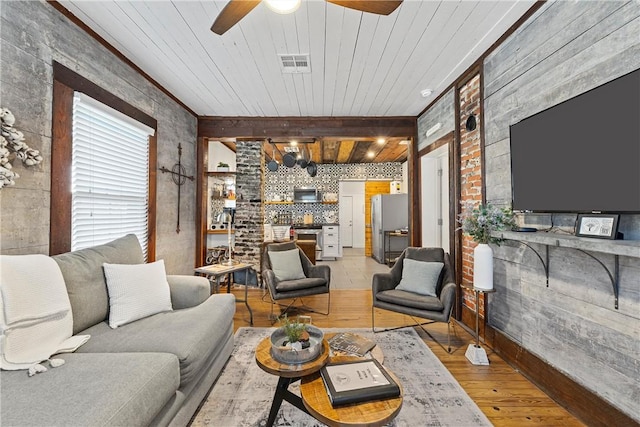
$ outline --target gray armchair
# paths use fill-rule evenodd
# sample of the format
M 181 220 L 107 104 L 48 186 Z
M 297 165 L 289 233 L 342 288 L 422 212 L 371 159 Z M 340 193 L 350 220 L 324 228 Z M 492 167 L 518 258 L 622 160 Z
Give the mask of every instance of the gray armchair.
M 270 318 L 274 321 L 279 317 L 287 312 L 294 302 L 299 298 L 302 303 L 302 297 L 327 293 L 327 307 L 326 312 L 318 311 L 303 304 L 303 305 L 296 308 L 303 310 L 328 315 L 330 308 L 330 279 L 331 273 L 329 265 L 313 265 L 309 259 L 299 247 L 293 242 L 286 242 L 282 243 L 273 243 L 265 245 L 262 256 L 262 276 L 271 297 L 271 309 Z M 278 280 L 272 268 L 269 256 L 269 251 L 285 251 L 297 248 L 305 277 L 291 280 Z M 274 316 L 273 311 L 273 307 L 276 303 L 284 309 L 279 316 Z M 279 301 L 284 299 L 291 299 L 292 301 L 287 305 L 280 304 Z
M 372 315 L 372 328 L 374 332 L 382 332 L 375 329 L 375 312 L 376 308 L 382 309 L 430 320 L 423 323 L 415 322 L 420 326 L 437 322 L 447 323 L 448 329 L 448 352 L 451 352 L 450 339 L 450 319 L 455 300 L 456 288 L 453 269 L 450 262 L 448 254 L 441 248 L 423 248 L 409 247 L 404 250 L 389 273 L 375 273 L 372 280 L 372 294 L 373 298 Z M 396 289 L 402 278 L 402 271 L 405 258 L 421 261 L 436 262 L 441 262 L 445 265 L 440 273 L 435 291 L 436 296 L 427 296 L 409 291 Z M 407 325 L 390 329 L 396 329 L 414 325 Z M 427 334 L 431 335 L 426 329 L 422 328 Z

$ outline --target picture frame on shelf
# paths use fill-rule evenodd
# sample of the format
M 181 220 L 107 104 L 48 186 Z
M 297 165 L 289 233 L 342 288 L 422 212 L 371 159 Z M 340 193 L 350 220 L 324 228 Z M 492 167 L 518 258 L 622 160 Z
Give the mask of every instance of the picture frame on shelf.
M 618 232 L 619 214 L 579 214 L 577 218 L 576 236 L 583 237 L 589 237 L 607 239 L 616 239 Z

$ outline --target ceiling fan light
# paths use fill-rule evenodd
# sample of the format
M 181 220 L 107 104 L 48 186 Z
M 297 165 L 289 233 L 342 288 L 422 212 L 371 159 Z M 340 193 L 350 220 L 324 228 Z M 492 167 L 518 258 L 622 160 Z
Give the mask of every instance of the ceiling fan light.
M 264 1 L 268 8 L 277 13 L 282 14 L 289 14 L 295 12 L 299 7 L 301 3 L 301 0 L 264 0 Z

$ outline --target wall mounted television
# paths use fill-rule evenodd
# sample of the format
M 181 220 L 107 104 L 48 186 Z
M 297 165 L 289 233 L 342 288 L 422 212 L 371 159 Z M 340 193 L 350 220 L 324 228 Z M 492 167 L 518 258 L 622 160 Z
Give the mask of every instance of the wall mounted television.
M 510 126 L 510 143 L 513 210 L 522 212 L 607 213 L 640 213 L 640 73 L 639 69 L 561 103 Z

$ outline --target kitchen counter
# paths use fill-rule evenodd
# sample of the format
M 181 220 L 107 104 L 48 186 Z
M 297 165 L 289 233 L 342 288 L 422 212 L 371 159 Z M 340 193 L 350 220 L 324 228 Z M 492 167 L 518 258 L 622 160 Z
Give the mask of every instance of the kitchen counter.
M 313 224 L 292 224 L 291 227 L 295 229 L 320 229 L 324 226 L 337 226 L 340 224 L 336 223 L 315 223 Z

